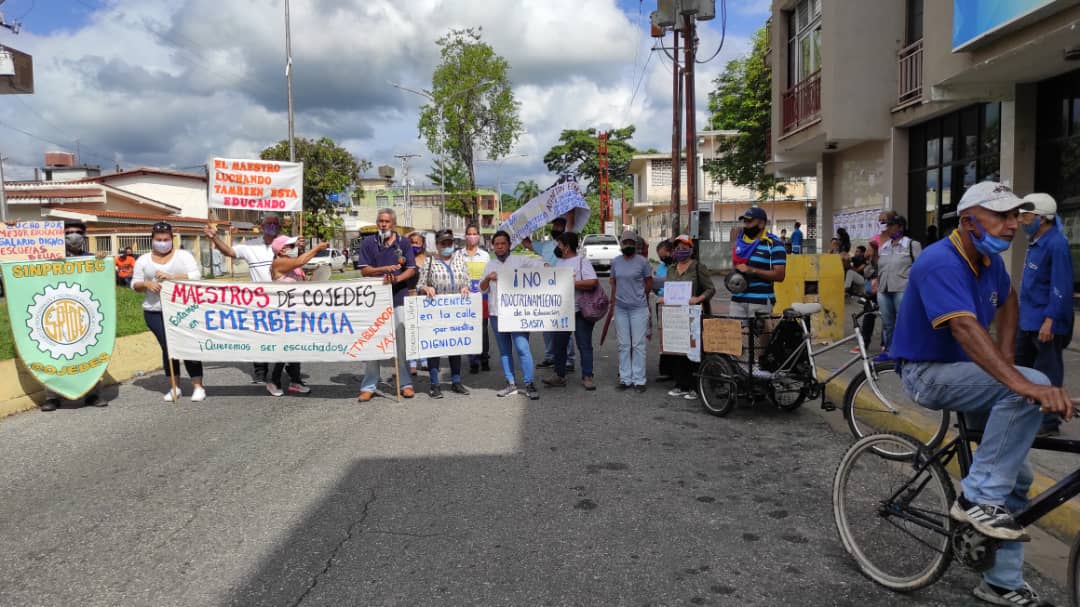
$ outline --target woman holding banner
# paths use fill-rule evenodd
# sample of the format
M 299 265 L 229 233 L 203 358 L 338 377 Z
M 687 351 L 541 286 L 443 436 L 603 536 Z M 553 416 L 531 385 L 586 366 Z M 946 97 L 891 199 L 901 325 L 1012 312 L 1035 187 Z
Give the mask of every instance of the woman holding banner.
M 458 294 L 467 297 L 470 291 L 470 285 L 468 269 L 461 251 L 455 251 L 453 230 L 445 229 L 436 233 L 437 255 L 428 256 L 423 265 L 418 264 L 419 272 L 418 291 L 430 297 L 437 295 Z M 456 394 L 469 395 L 469 391 L 461 382 L 461 355 L 448 356 L 451 373 L 451 390 Z M 427 358 L 431 386 L 428 394 L 434 399 L 443 398 L 439 380 L 440 366 L 439 357 Z
M 595 322 L 588 319 L 582 314 L 579 296 L 583 293 L 590 292 L 599 287 L 598 277 L 591 263 L 578 254 L 579 238 L 575 232 L 564 232 L 559 237 L 556 245 L 558 261 L 556 267 L 574 270 L 575 304 L 575 331 L 560 331 L 552 333 L 552 345 L 556 377 L 544 379 L 544 384 L 553 387 L 564 387 L 568 384 L 566 379 L 567 365 L 567 351 L 570 344 L 571 335 L 575 338 L 581 359 L 582 384 L 587 391 L 594 391 L 592 334 Z
M 276 237 L 271 244 L 271 248 L 276 256 L 271 265 L 271 277 L 273 282 L 297 282 L 309 280 L 302 268 L 315 257 L 317 253 L 328 248 L 330 243 L 321 242 L 303 254 L 299 254 L 298 245 L 298 238 L 281 235 Z M 311 392 L 310 388 L 303 383 L 300 363 L 293 362 L 287 363 L 275 363 L 271 371 L 270 379 L 266 384 L 268 392 L 276 398 L 285 395 L 281 387 L 282 371 L 286 370 L 290 379 L 289 392 L 299 394 L 307 394 Z
M 413 232 L 408 234 L 406 238 L 409 242 L 418 268 L 426 263 L 427 258 L 425 238 L 421 232 Z M 410 375 L 415 376 L 419 365 L 420 370 L 427 370 L 426 360 L 408 360 Z M 417 295 L 417 287 L 419 280 L 419 274 L 415 274 L 407 282 L 408 294 L 411 296 Z
M 175 249 L 172 227 L 169 223 L 159 222 L 151 227 L 152 251 L 139 256 L 134 266 L 131 287 L 137 292 L 144 293 L 143 312 L 146 325 L 158 341 L 162 351 L 163 370 L 174 379 L 180 375 L 180 362 L 169 357 L 160 297 L 161 282 L 168 280 L 197 280 L 201 278 L 201 272 L 197 262 L 188 251 Z M 205 400 L 206 394 L 203 384 L 203 368 L 200 361 L 185 360 L 184 364 L 193 385 L 191 400 L 196 403 Z M 182 395 L 182 389 L 172 381 L 173 385 L 164 396 L 164 402 L 176 402 Z
M 692 259 L 693 251 L 693 241 L 686 234 L 677 236 L 674 240 L 674 264 L 669 267 L 665 284 L 676 282 L 692 282 L 689 305 L 702 305 L 704 314 L 710 314 L 710 300 L 716 291 L 708 269 L 699 261 Z M 681 397 L 687 400 L 697 400 L 694 377 L 698 367 L 697 363 L 680 357 L 679 363 L 674 365 L 676 387 L 668 392 L 669 396 Z M 663 298 L 658 302 L 663 304 Z

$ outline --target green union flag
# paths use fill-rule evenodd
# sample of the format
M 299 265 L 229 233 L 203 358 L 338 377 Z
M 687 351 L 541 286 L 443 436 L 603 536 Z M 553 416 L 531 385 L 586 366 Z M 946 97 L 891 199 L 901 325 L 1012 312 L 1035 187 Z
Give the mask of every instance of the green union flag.
M 114 350 L 116 318 L 115 269 L 112 258 L 79 257 L 59 260 L 1 263 L 9 315 L 17 351 L 33 375 L 47 388 L 69 399 L 77 399 L 89 392 L 104 374 Z

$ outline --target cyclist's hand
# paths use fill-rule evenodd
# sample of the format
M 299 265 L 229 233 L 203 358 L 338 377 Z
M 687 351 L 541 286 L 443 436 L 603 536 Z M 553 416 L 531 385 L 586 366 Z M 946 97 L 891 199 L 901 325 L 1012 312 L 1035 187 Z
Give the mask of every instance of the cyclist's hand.
M 1064 388 L 1034 384 L 1030 388 L 1020 394 L 1039 404 L 1042 411 L 1048 413 L 1054 413 L 1059 415 L 1066 421 L 1071 420 L 1074 414 L 1074 405 Z

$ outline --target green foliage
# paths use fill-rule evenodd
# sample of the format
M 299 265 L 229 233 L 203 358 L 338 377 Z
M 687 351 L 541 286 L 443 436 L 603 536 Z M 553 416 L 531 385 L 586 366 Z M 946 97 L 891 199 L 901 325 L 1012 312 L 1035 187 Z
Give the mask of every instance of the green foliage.
M 468 171 L 462 163 L 452 159 L 445 162 L 445 173 L 443 169 L 444 164 L 442 160 L 437 159 L 433 162 L 431 171 L 426 178 L 437 187 L 443 187 L 445 174 L 445 181 L 446 213 L 469 218 L 472 214 L 470 205 L 475 206 L 477 192 L 470 187 Z
M 587 192 L 599 192 L 599 145 L 596 128 L 563 130 L 558 143 L 544 157 L 544 161 L 550 171 L 561 174 L 575 168 L 580 176 L 588 180 Z M 609 180 L 612 185 L 619 183 L 631 184 L 632 180 L 629 173 L 629 165 L 636 150 L 628 143 L 637 129 L 632 125 L 609 131 L 608 148 L 608 168 Z
M 514 196 L 518 201 L 519 205 L 524 204 L 539 195 L 542 190 L 535 180 L 519 180 L 513 192 Z
M 467 171 L 469 192 L 476 190 L 475 153 L 480 150 L 489 159 L 495 160 L 509 153 L 523 129 L 518 113 L 519 103 L 514 97 L 508 75 L 509 65 L 505 59 L 495 53 L 491 46 L 481 40 L 480 29 L 453 30 L 438 40 L 442 61 L 433 73 L 431 95 L 434 100 L 422 107 L 418 127 L 430 150 L 444 155 L 463 165 Z M 477 199 L 461 200 L 465 216 L 478 221 Z
M 709 94 L 710 128 L 718 130 L 737 130 L 738 136 L 724 139 L 719 145 L 718 157 L 705 163 L 705 169 L 717 179 L 730 181 L 737 185 L 752 188 L 765 198 L 773 191 L 784 191 L 783 186 L 777 186 L 775 178 L 765 173 L 767 132 L 771 123 L 771 73 L 765 58 L 767 47 L 767 30 L 763 27 L 754 34 L 752 50 L 747 56 L 730 61 L 714 82 L 716 88 Z
M 304 236 L 330 239 L 341 227 L 343 223 L 337 207 L 330 200 L 331 194 L 344 192 L 358 181 L 362 165 L 371 166 L 371 162 L 358 160 L 347 150 L 335 144 L 332 139 L 324 137 L 317 140 L 298 138 L 294 140 L 296 160 L 304 163 L 304 191 L 303 202 Z M 260 159 L 286 161 L 289 157 L 288 141 L 284 140 L 260 152 Z

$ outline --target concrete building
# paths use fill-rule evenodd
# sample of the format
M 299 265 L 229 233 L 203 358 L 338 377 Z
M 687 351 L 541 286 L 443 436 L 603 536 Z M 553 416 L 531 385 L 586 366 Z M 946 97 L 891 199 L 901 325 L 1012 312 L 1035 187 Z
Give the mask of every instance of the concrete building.
M 355 226 L 358 232 L 375 225 L 377 210 L 383 208 L 393 208 L 397 214 L 399 227 L 425 232 L 448 228 L 458 234 L 463 234 L 469 221 L 464 217 L 450 213 L 441 214 L 442 193 L 438 189 L 428 188 L 410 188 L 407 208 L 404 188 L 395 186 L 391 179 L 365 179 L 354 193 L 349 207 L 343 211 L 347 230 L 351 232 L 350 226 Z M 497 230 L 500 207 L 495 190 L 479 189 L 477 197 L 481 235 L 488 239 Z M 448 200 L 453 199 L 453 195 L 447 195 Z
M 773 0 L 769 58 L 773 76 L 770 173 L 783 177 L 818 177 L 820 203 L 817 209 L 819 240 L 826 240 L 839 224 L 847 226 L 855 241 L 865 240 L 876 228 L 876 213 L 891 208 L 908 217 L 913 235 L 923 240 L 932 225 L 944 236 L 958 224 L 956 205 L 966 189 L 982 179 L 1001 180 L 1021 195 L 1038 190 L 1056 197 L 1076 259 L 1080 235 L 1080 0 L 947 0 L 931 2 L 920 0 Z M 1024 246 L 1013 246 L 1009 258 L 1013 277 L 1019 279 Z

